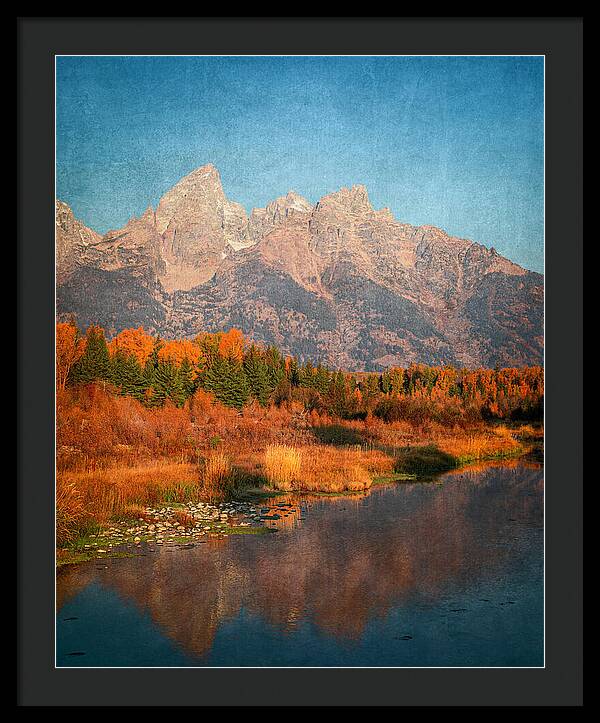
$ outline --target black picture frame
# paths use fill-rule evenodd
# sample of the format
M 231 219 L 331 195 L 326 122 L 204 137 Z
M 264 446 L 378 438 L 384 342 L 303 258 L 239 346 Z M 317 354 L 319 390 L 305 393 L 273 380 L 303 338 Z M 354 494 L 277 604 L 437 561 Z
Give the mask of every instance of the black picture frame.
M 107 706 L 112 705 L 158 706 L 171 705 L 217 706 L 306 705 L 366 706 L 371 705 L 562 706 L 582 703 L 582 310 L 582 19 L 463 18 L 17 18 L 18 53 L 18 463 L 18 704 L 23 705 Z M 54 522 L 53 515 L 54 433 L 54 60 L 56 54 L 203 54 L 446 55 L 545 54 L 546 121 L 545 126 L 546 301 L 545 310 L 546 362 L 546 457 L 545 480 L 546 540 L 546 665 L 544 669 L 296 669 L 82 670 L 54 668 Z

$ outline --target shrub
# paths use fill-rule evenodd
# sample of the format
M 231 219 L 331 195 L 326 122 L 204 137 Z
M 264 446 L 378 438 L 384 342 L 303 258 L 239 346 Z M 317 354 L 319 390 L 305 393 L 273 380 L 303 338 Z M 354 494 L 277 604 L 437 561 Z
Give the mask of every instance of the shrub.
M 399 473 L 412 474 L 420 476 L 432 474 L 449 470 L 456 466 L 456 461 L 454 457 L 448 453 L 440 449 L 435 445 L 423 445 L 405 448 L 401 450 L 395 465 L 395 471 Z
M 432 404 L 426 400 L 407 397 L 389 397 L 381 400 L 375 408 L 374 413 L 377 417 L 388 423 L 402 421 L 408 421 L 415 425 L 421 425 L 428 419 L 432 418 Z
M 291 490 L 295 481 L 298 480 L 300 474 L 301 456 L 299 451 L 295 447 L 284 445 L 271 445 L 267 447 L 265 454 L 265 470 L 267 478 L 270 484 L 277 489 L 284 490 Z
M 353 445 L 359 445 L 365 441 L 355 429 L 339 424 L 333 424 L 331 425 L 324 425 L 313 427 L 312 431 L 319 441 L 323 443 L 340 446 Z

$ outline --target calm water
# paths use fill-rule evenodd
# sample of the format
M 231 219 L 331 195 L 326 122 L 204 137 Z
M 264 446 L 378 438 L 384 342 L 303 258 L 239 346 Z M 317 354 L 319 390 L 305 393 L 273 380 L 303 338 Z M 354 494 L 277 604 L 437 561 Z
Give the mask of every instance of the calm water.
M 299 504 L 299 513 L 280 520 L 277 534 L 258 536 L 233 536 L 184 549 L 163 547 L 134 558 L 96 561 L 60 570 L 57 585 L 57 666 L 543 666 L 543 469 L 521 463 L 445 474 L 434 483 L 399 484 L 378 488 L 362 498 L 287 498 Z

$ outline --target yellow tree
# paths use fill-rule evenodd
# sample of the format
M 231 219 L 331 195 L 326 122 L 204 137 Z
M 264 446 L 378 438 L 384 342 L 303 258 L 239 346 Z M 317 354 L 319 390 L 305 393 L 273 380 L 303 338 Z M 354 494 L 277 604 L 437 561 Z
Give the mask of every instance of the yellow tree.
M 158 357 L 161 362 L 170 362 L 179 367 L 185 358 L 194 366 L 200 362 L 202 355 L 200 347 L 195 343 L 189 340 L 174 340 L 166 341 L 158 353 Z
M 153 352 L 155 341 L 153 337 L 147 334 L 142 327 L 135 329 L 128 328 L 123 330 L 108 343 L 109 352 L 113 357 L 118 351 L 128 356 L 134 356 L 142 369 Z
M 85 341 L 79 338 L 77 327 L 73 322 L 67 322 L 56 324 L 56 382 L 58 390 L 64 390 L 70 370 L 83 354 L 85 347 Z
M 242 332 L 236 328 L 232 328 L 220 336 L 219 343 L 219 353 L 222 357 L 231 359 L 237 361 L 242 361 L 245 342 Z

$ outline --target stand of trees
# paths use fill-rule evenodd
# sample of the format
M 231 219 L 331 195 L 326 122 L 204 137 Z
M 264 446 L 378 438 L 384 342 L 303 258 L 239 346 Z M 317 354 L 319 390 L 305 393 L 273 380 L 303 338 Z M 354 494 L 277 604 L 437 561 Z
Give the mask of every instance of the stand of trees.
M 200 334 L 193 340 L 164 340 L 149 335 L 141 328 L 124 330 L 107 342 L 102 327 L 90 326 L 83 337 L 73 322 L 56 324 L 56 379 L 58 388 L 103 381 L 120 394 L 133 397 L 149 407 L 162 406 L 167 400 L 181 408 L 199 387 L 211 392 L 222 404 L 239 409 L 252 402 L 262 406 L 300 400 L 308 411 L 315 409 L 343 419 L 364 419 L 369 413 L 391 422 L 430 413 L 433 408 L 445 411 L 439 421 L 452 422 L 453 414 L 471 413 L 490 418 L 539 419 L 543 414 L 543 369 L 539 367 L 472 370 L 412 364 L 409 368 L 393 368 L 380 373 L 349 373 L 283 356 L 275 346 L 261 347 L 247 341 L 239 330 Z

